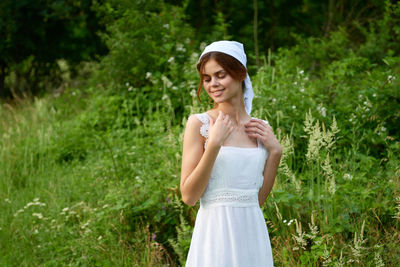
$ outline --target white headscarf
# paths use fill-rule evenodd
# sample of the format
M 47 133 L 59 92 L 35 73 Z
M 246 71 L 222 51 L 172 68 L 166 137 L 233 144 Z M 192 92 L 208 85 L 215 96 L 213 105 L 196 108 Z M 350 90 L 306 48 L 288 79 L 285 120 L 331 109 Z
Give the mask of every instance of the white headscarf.
M 211 43 L 210 45 L 206 46 L 199 59 L 200 62 L 200 58 L 207 53 L 212 52 L 219 52 L 227 54 L 233 57 L 239 61 L 246 69 L 247 58 L 244 49 L 243 44 L 235 41 L 228 41 L 222 40 L 224 41 L 219 41 Z M 248 73 L 246 73 L 246 77 L 244 80 L 244 86 L 245 86 L 243 94 L 244 99 L 244 103 L 246 112 L 250 115 L 252 108 L 252 101 L 254 97 L 254 93 L 252 88 L 252 84 Z

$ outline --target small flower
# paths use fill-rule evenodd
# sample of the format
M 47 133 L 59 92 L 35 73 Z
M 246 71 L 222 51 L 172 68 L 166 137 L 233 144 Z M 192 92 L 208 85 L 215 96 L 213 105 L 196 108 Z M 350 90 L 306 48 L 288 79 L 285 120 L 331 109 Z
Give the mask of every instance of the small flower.
M 387 80 L 390 84 L 394 79 L 395 81 L 396 77 L 391 75 L 390 74 L 387 78 Z
M 132 91 L 133 89 L 133 87 L 129 87 L 128 90 L 128 91 Z
M 165 93 L 162 97 L 162 100 L 164 100 L 168 99 L 168 95 L 166 94 Z
M 167 195 L 166 199 L 169 204 L 171 201 L 171 200 Z
M 169 26 L 169 24 L 164 24 L 163 27 L 167 29 L 169 29 L 170 24 Z
M 373 97 L 376 97 L 378 95 L 375 93 L 374 92 Z
M 39 219 L 43 219 L 43 215 L 40 213 L 32 213 L 32 216 L 37 217 Z
M 293 104 L 292 109 L 296 109 L 296 106 L 294 105 Z
M 172 63 L 174 61 L 174 57 L 170 57 L 168 60 L 169 63 Z
M 345 174 L 344 174 L 343 178 L 347 180 L 352 180 L 352 178 L 353 178 L 351 174 L 347 173 Z
M 38 229 L 35 229 L 33 232 L 33 234 L 38 234 L 39 233 Z
M 380 130 L 383 132 L 385 132 L 387 130 L 383 125 Z
M 276 102 L 276 98 L 273 98 L 272 101 L 273 102 L 275 103 Z
M 146 79 L 148 79 L 152 77 L 152 73 L 150 72 L 146 72 Z
M 71 93 L 74 97 L 76 95 L 75 91 L 74 91 Z
M 177 44 L 176 49 L 177 51 L 181 52 L 185 52 L 186 51 L 185 47 L 181 44 Z
M 4 201 L 8 203 L 12 203 L 11 202 L 7 197 Z
M 25 209 L 20 209 L 12 216 L 16 217 L 18 214 L 23 212 L 24 210 Z
M 101 234 L 97 239 L 97 240 L 101 240 L 102 238 Z
M 151 241 L 155 241 L 156 235 L 155 233 L 152 233 L 151 239 L 153 240 Z
M 127 87 L 129 87 L 130 84 L 128 83 L 130 82 L 126 82 L 125 85 Z
M 300 88 L 300 92 L 304 93 L 303 92 L 306 90 L 304 88 Z
M 299 73 L 300 75 L 304 74 L 304 70 L 300 70 Z
M 172 86 L 172 90 L 177 90 L 179 88 L 176 86 Z
M 196 96 L 196 90 L 193 89 L 190 93 L 191 96 L 194 97 Z
M 296 80 L 295 82 L 292 83 L 295 85 L 297 85 L 298 84 Z

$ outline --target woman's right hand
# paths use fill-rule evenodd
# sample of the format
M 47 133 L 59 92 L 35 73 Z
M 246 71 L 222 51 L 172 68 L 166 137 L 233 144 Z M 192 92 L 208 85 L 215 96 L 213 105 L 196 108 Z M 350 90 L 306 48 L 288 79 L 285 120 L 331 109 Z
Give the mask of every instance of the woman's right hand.
M 211 117 L 210 116 L 209 138 L 208 144 L 214 144 L 218 146 L 222 146 L 224 142 L 229 136 L 233 130 L 234 129 L 234 125 L 229 116 L 230 115 L 226 115 L 221 111 L 219 111 L 218 118 L 214 121 L 215 120 Z

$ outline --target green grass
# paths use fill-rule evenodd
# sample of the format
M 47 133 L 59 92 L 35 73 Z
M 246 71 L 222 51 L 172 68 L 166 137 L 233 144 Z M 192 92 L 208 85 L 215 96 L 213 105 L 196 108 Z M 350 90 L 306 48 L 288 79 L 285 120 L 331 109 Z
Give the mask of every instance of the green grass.
M 0 108 L 0 266 L 152 266 L 183 265 L 189 245 L 197 208 L 185 206 L 180 199 L 179 186 L 182 139 L 186 119 L 190 114 L 204 111 L 209 105 L 208 101 L 199 102 L 190 94 L 197 78 L 194 68 L 188 68 L 183 77 L 188 80 L 177 87 L 164 83 L 163 76 L 153 77 L 152 86 L 146 85 L 143 91 L 129 86 L 104 90 L 103 84 L 81 89 L 68 89 L 59 97 L 48 96 L 32 101 L 24 100 L 13 106 L 3 103 Z M 256 95 L 253 116 L 269 120 L 284 147 L 284 153 L 273 191 L 262 208 L 269 230 L 276 266 L 385 266 L 396 266 L 400 261 L 400 180 L 400 148 L 398 126 L 400 115 L 398 103 L 400 89 L 399 66 L 400 58 L 388 55 L 380 64 L 375 63 L 353 51 L 342 49 L 346 44 L 336 44 L 344 38 L 334 38 L 319 42 L 312 39 L 296 47 L 270 56 L 252 79 Z M 197 58 L 194 54 L 185 64 L 193 66 Z M 321 53 L 313 59 L 308 50 Z M 339 49 L 332 59 L 330 49 Z

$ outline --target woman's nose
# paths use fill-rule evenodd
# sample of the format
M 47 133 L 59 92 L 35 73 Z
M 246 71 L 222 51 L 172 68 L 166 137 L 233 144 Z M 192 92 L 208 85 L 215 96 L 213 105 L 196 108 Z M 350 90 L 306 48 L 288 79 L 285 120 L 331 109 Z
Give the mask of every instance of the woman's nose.
M 217 77 L 213 77 L 211 80 L 211 85 L 214 86 L 218 86 L 219 84 L 218 78 Z

